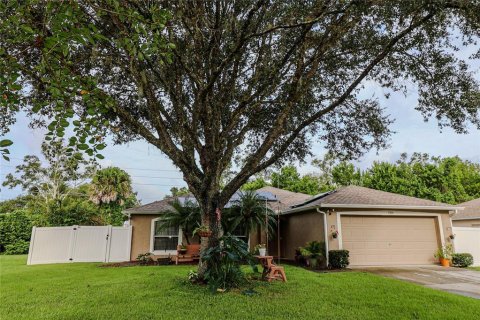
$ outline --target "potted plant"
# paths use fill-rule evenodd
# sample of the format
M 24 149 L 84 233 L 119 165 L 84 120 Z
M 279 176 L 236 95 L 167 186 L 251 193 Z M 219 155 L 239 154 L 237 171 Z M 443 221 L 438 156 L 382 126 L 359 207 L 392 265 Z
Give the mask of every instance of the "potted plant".
M 306 248 L 304 247 L 300 247 L 299 250 L 301 255 L 306 263 L 306 266 L 309 267 L 315 268 L 317 264 L 316 260 L 317 259 L 313 257 L 311 252 Z
M 338 231 L 336 230 L 332 232 L 331 235 L 333 239 L 336 239 L 338 236 Z
M 198 227 L 193 231 L 193 235 L 197 234 L 201 237 L 209 237 L 212 235 L 212 231 L 210 230 L 208 226 L 202 225 Z
M 446 245 L 446 246 L 439 247 L 434 255 L 435 259 L 439 259 L 440 264 L 444 267 L 449 267 L 451 262 L 451 258 L 453 253 L 453 250 L 452 245 Z
M 259 256 L 266 256 L 266 245 L 264 244 L 258 244 L 257 247 L 259 254 Z
M 182 255 L 183 255 L 187 253 L 187 247 L 183 244 L 179 246 L 178 253 Z
M 300 252 L 303 257 L 308 263 L 307 263 L 311 268 L 316 269 L 318 266 L 320 258 L 323 258 L 325 254 L 324 253 L 324 244 L 320 242 L 316 241 L 312 241 L 305 244 L 307 245 L 304 247 L 299 248 Z

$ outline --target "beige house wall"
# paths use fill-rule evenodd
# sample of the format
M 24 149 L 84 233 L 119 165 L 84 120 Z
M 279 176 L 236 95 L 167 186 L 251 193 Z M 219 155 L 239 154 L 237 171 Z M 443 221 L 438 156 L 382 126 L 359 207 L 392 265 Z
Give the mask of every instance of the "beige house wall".
M 315 241 L 324 242 L 323 214 L 314 211 L 300 214 L 292 214 L 286 219 L 282 219 L 280 227 L 281 228 L 280 243 L 281 257 L 289 260 L 293 260 L 295 256 L 295 250 L 299 247 L 305 246 L 306 242 Z M 276 255 L 277 250 L 273 244 L 270 253 Z
M 158 215 L 148 214 L 144 215 L 136 214 L 131 216 L 130 221 L 132 228 L 131 260 L 135 260 L 139 254 L 147 253 L 151 251 L 150 245 L 152 236 L 151 231 L 152 221 L 162 215 Z M 199 243 L 198 238 L 199 237 L 195 237 L 189 240 L 191 244 Z M 185 245 L 187 242 L 185 236 L 183 236 L 182 241 Z M 154 256 L 154 259 L 159 257 L 161 256 Z
M 307 242 L 316 240 L 321 242 L 325 241 L 323 224 L 323 215 L 314 209 L 310 211 L 291 214 L 283 216 L 280 223 L 280 247 L 281 257 L 289 260 L 293 260 L 295 256 L 295 250 L 299 247 L 304 246 Z M 361 213 L 366 212 L 380 215 L 384 214 L 393 215 L 398 215 L 405 214 L 414 216 L 424 214 L 438 215 L 441 219 L 442 231 L 439 230 L 439 224 L 436 217 L 436 230 L 440 245 L 443 238 L 443 243 L 448 244 L 452 242 L 449 236 L 452 234 L 452 221 L 447 211 L 417 211 L 399 210 L 391 211 L 366 209 L 330 210 L 326 210 L 328 242 L 329 250 L 334 250 L 339 249 L 340 241 L 340 237 L 333 238 L 332 233 L 337 230 L 341 233 L 338 223 L 340 220 L 338 214 L 352 213 Z M 161 215 L 132 215 L 130 220 L 132 227 L 132 240 L 131 259 L 135 260 L 138 255 L 143 253 L 150 252 L 151 230 L 151 226 L 152 220 L 157 218 Z M 267 243 L 265 232 L 263 230 L 254 232 L 250 236 L 250 248 L 253 249 L 258 243 Z M 278 256 L 277 247 L 278 241 L 277 235 L 270 237 L 268 244 L 268 254 Z M 191 239 L 191 243 L 198 243 L 198 238 Z M 461 226 L 456 223 L 460 221 L 454 221 L 455 226 Z M 187 240 L 183 237 L 183 244 Z
M 480 228 L 480 219 L 470 219 L 468 220 L 453 220 L 452 222 L 454 227 L 476 227 Z

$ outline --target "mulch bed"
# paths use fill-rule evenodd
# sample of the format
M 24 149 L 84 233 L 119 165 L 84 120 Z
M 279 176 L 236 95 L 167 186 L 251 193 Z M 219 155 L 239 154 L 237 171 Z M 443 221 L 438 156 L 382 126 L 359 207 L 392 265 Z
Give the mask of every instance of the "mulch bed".
M 139 262 L 135 261 L 128 261 L 124 262 L 106 263 L 101 264 L 99 267 L 106 268 L 126 267 L 141 266 L 167 266 L 167 265 L 171 266 L 175 266 L 175 262 L 171 262 L 167 264 L 164 262 L 160 263 L 156 261 L 153 261 L 146 264 L 140 264 Z M 190 262 L 186 263 L 181 263 L 178 265 L 198 265 L 198 263 L 194 262 Z
M 124 262 L 108 263 L 104 263 L 99 266 L 100 267 L 127 267 L 138 266 L 139 264 L 138 262 L 134 261 L 128 261 Z M 152 264 L 153 266 L 153 263 Z

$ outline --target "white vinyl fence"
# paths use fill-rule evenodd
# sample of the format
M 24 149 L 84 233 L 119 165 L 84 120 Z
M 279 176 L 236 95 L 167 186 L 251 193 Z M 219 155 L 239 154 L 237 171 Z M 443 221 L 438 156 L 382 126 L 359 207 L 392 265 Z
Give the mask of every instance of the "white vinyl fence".
M 480 266 L 480 228 L 470 227 L 454 227 L 453 231 L 455 235 L 455 252 L 460 253 L 469 253 L 473 255 L 474 261 L 474 266 Z
M 130 260 L 131 238 L 132 227 L 92 226 L 70 226 L 66 227 L 33 227 L 27 263 L 28 265 L 37 264 L 63 263 L 80 262 L 120 262 Z

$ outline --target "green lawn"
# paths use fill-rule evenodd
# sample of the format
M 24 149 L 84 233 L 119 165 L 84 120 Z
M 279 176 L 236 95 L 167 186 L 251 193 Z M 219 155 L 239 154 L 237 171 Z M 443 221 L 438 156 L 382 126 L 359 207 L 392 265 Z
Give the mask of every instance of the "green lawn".
M 480 271 L 480 267 L 470 267 L 470 269 L 478 271 Z
M 260 284 L 255 288 L 259 295 L 249 296 L 236 292 L 212 295 L 205 288 L 187 284 L 184 279 L 191 266 L 101 268 L 96 264 L 74 264 L 25 266 L 26 256 L 0 256 L 1 279 L 0 286 L 0 319 L 173 319 L 177 318 L 192 319 L 297 319 L 439 319 L 480 319 L 480 301 L 451 294 L 395 280 L 358 272 L 320 274 L 289 266 L 285 266 L 289 283 Z

